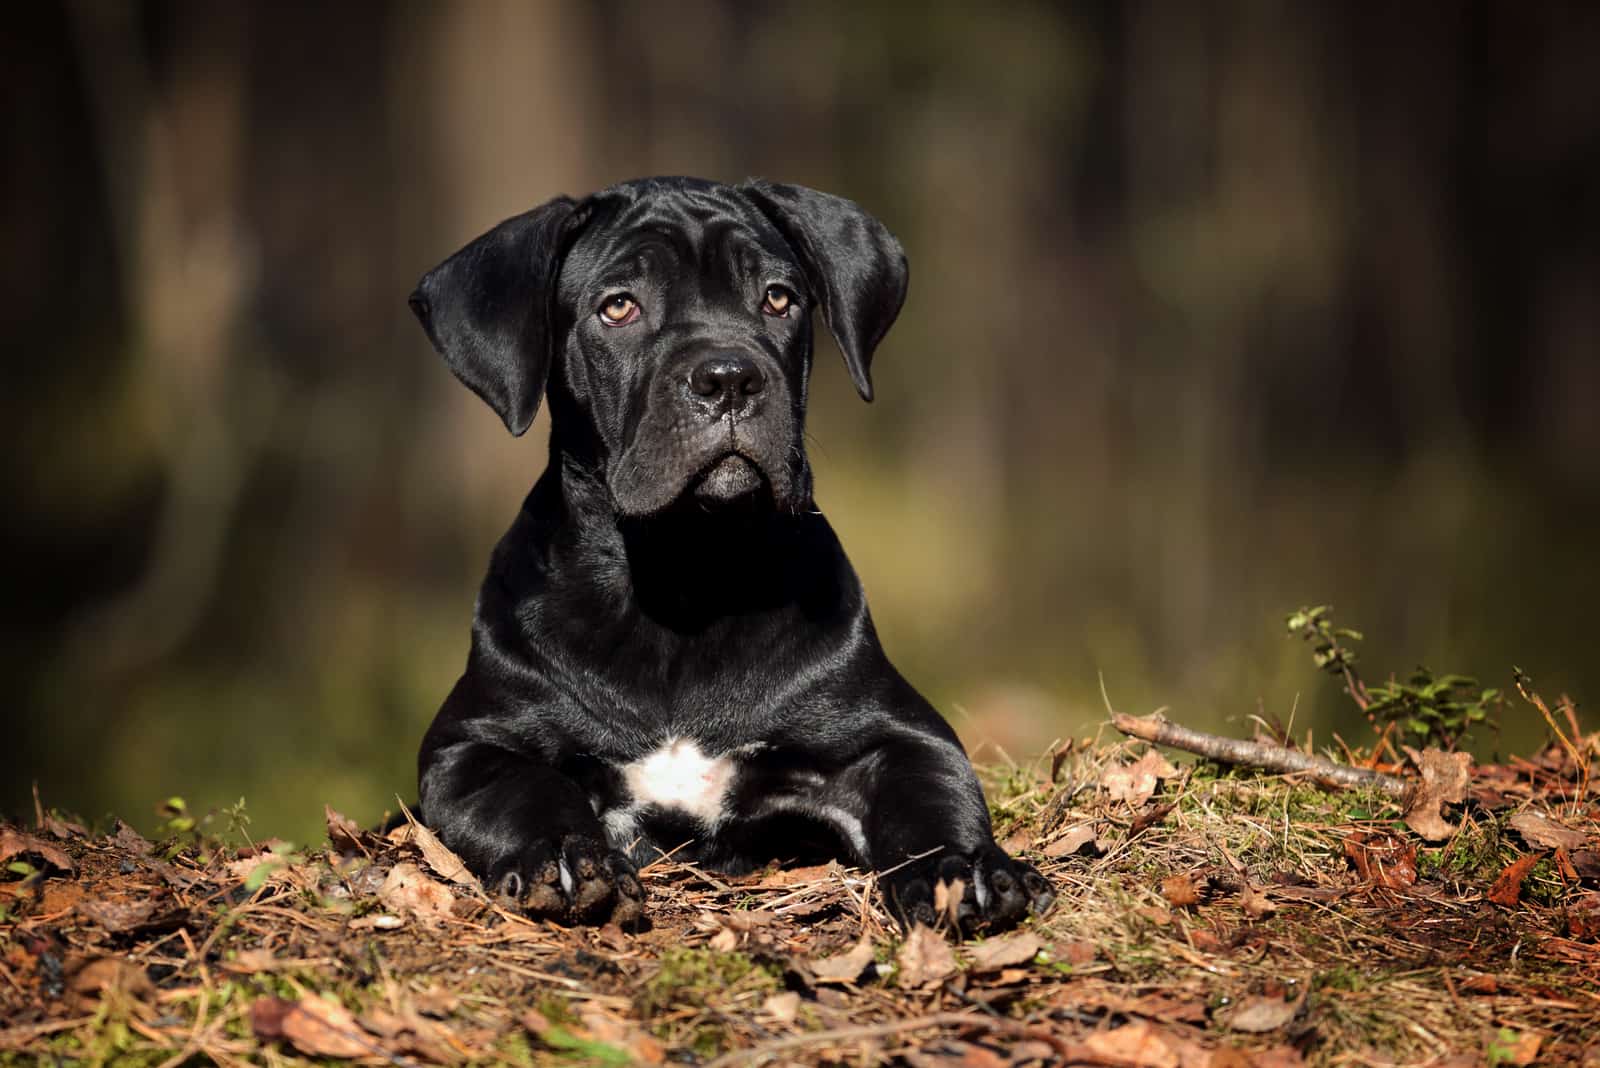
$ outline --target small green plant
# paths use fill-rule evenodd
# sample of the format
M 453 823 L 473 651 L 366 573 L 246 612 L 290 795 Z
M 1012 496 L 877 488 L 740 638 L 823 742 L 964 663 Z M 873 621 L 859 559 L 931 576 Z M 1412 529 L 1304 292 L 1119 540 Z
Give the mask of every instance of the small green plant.
M 1352 643 L 1364 640 L 1361 631 L 1333 625 L 1331 606 L 1302 607 L 1285 618 L 1289 634 L 1312 644 L 1314 662 L 1318 667 L 1343 681 L 1348 695 L 1386 737 L 1393 732 L 1419 745 L 1453 750 L 1470 738 L 1471 728 L 1488 722 L 1490 708 L 1498 706 L 1502 699 L 1499 689 L 1481 689 L 1473 677 L 1450 673 L 1439 675 L 1420 665 L 1403 682 L 1392 677 L 1387 682 L 1368 687 L 1356 669 L 1358 658 Z
M 1421 743 L 1452 750 L 1470 737 L 1471 728 L 1487 722 L 1490 707 L 1500 700 L 1498 689 L 1480 689 L 1476 679 L 1458 674 L 1435 675 L 1420 665 L 1403 683 L 1393 680 L 1369 690 L 1371 701 L 1366 712 L 1377 723 L 1398 723 L 1404 733 L 1416 738 Z

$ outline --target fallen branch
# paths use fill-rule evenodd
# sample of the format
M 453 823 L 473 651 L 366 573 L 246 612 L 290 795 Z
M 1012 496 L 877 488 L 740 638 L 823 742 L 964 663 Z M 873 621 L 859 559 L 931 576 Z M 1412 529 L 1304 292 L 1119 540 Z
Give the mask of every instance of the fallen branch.
M 1292 748 L 1210 734 L 1172 723 L 1158 712 L 1142 718 L 1114 712 L 1112 724 L 1123 733 L 1143 740 L 1192 752 L 1222 763 L 1250 766 L 1281 773 L 1305 773 L 1321 784 L 1334 787 L 1374 787 L 1395 799 L 1406 800 L 1412 794 L 1415 784 L 1404 778 L 1371 770 L 1339 764 L 1320 756 L 1306 754 Z

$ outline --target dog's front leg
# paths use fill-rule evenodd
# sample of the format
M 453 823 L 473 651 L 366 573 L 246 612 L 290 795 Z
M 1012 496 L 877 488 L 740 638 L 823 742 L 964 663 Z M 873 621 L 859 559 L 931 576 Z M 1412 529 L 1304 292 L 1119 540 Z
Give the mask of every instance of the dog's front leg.
M 1010 857 L 994 842 L 988 810 L 974 770 L 955 738 L 908 733 L 885 741 L 866 752 L 844 776 L 844 792 L 857 806 L 869 864 L 884 874 L 882 885 L 888 906 L 903 923 L 936 923 L 936 888 L 941 882 L 960 895 L 947 904 L 947 913 L 964 933 L 1010 927 L 1031 913 L 1041 913 L 1054 898 L 1048 883 L 1032 866 Z
M 600 822 L 580 787 L 553 767 L 533 757 L 478 741 L 454 741 L 423 750 L 419 794 L 426 822 L 491 889 L 509 896 L 531 914 L 582 922 L 636 923 L 643 915 L 643 892 L 633 865 L 624 854 L 610 848 Z

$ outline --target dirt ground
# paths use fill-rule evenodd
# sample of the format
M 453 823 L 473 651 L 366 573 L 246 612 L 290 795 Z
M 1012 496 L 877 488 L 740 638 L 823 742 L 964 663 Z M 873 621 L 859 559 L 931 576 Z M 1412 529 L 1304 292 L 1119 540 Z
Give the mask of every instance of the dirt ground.
M 96 834 L 41 805 L 33 825 L 0 829 L 0 1064 L 299 1064 L 349 1059 L 369 1064 L 900 1064 L 954 1068 L 1072 1064 L 1147 1068 L 1315 1064 L 1496 1065 L 1600 1063 L 1600 808 L 1587 777 L 1600 737 L 1592 734 L 1498 766 L 1449 758 L 1461 781 L 1435 790 L 1437 826 L 1418 819 L 1416 802 L 1374 790 L 1329 791 L 1302 778 L 1172 759 L 1133 740 L 1078 741 L 1027 765 L 986 769 L 998 837 L 1039 865 L 1059 889 L 1054 908 L 1016 931 L 955 945 L 941 930 L 900 931 L 884 912 L 871 875 L 833 865 L 728 878 L 665 858 L 645 870 L 650 925 L 639 933 L 529 921 L 485 894 L 432 837 L 409 822 L 383 837 L 330 812 L 327 843 L 251 842 L 239 812 L 198 820 L 174 805 L 167 838 L 151 843 L 120 823 Z

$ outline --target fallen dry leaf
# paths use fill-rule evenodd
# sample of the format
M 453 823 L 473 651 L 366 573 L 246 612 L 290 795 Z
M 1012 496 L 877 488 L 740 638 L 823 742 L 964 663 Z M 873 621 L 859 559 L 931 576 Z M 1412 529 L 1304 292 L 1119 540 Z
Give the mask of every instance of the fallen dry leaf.
M 912 1068 L 1006 1068 L 1017 1061 L 1012 1057 L 1005 1056 L 988 1047 L 952 1039 L 943 1039 L 928 1044 L 917 1050 L 908 1050 L 903 1055 L 904 1062 Z
M 787 991 L 782 993 L 770 995 L 763 1001 L 762 1010 L 780 1024 L 792 1024 L 797 1018 L 801 1002 L 800 994 L 792 991 Z
M 74 993 L 81 996 L 98 996 L 110 993 L 127 994 L 142 1000 L 154 995 L 155 989 L 144 968 L 120 957 L 100 957 L 88 961 L 71 974 L 66 986 Z
M 69 874 L 76 874 L 77 866 L 70 856 L 56 846 L 39 838 L 7 827 L 0 830 L 0 863 L 20 854 L 28 854 L 38 857 L 52 867 Z
M 1600 941 L 1600 893 L 1587 893 L 1571 899 L 1567 904 L 1567 933 L 1574 939 L 1582 941 Z
M 1452 837 L 1460 828 L 1444 819 L 1442 807 L 1446 803 L 1460 803 L 1465 801 L 1470 783 L 1471 754 L 1463 752 L 1447 753 L 1431 747 L 1420 752 L 1407 747 L 1406 751 L 1421 773 L 1421 780 L 1411 798 L 1404 817 L 1408 826 L 1427 841 L 1441 841 Z
M 271 949 L 259 948 L 240 950 L 233 959 L 221 962 L 220 967 L 223 971 L 234 974 L 248 975 L 272 970 L 277 962 Z
M 1508 865 L 1502 871 L 1487 894 L 1488 899 L 1496 904 L 1509 908 L 1516 906 L 1520 897 L 1522 885 L 1529 872 L 1545 854 L 1541 852 L 1527 854 Z
M 124 933 L 140 929 L 146 925 L 158 908 L 158 902 L 148 899 L 143 901 L 86 900 L 78 902 L 75 908 L 78 913 L 110 933 Z
M 1161 884 L 1161 893 L 1170 905 L 1177 908 L 1191 907 L 1199 904 L 1201 899 L 1199 882 L 1192 873 L 1178 873 L 1163 880 Z
M 1079 967 L 1092 963 L 1098 958 L 1099 948 L 1095 943 L 1085 940 L 1074 940 L 1056 944 L 1052 949 L 1052 955 L 1058 960 Z
M 956 973 L 957 963 L 952 949 L 943 936 L 924 925 L 918 923 L 908 934 L 897 955 L 897 983 L 903 989 L 916 989 L 936 985 Z
M 343 1006 L 320 996 L 308 995 L 297 1002 L 280 1018 L 280 1033 L 300 1052 L 312 1056 L 353 1058 L 379 1052 L 377 1044 L 365 1036 L 353 1017 Z
M 779 889 L 826 880 L 838 868 L 835 863 L 791 868 L 781 868 L 763 871 L 748 879 L 750 885 L 764 889 Z
M 810 962 L 810 969 L 818 982 L 855 982 L 874 961 L 874 948 L 870 939 L 863 937 L 856 946 L 846 953 Z
M 1279 1029 L 1294 1019 L 1302 1006 L 1302 998 L 1286 1001 L 1280 998 L 1254 995 L 1242 999 L 1227 1017 L 1225 1023 L 1231 1030 L 1249 1033 L 1262 1033 Z
M 1372 885 L 1395 889 L 1402 889 L 1414 885 L 1417 879 L 1416 845 L 1385 833 L 1354 832 L 1346 837 L 1343 844 L 1345 853 L 1363 880 Z
M 1251 1051 L 1248 1061 L 1250 1068 L 1300 1068 L 1304 1063 L 1304 1057 L 1295 1046 L 1276 1046 L 1263 1050 Z
M 1181 1068 L 1179 1055 L 1156 1028 L 1142 1022 L 1133 1022 L 1109 1031 L 1092 1033 L 1084 1042 L 1086 1049 L 1095 1059 L 1092 1063 L 1118 1066 L 1122 1068 Z
M 1276 911 L 1277 907 L 1276 903 L 1270 900 L 1263 892 L 1246 882 L 1241 890 L 1239 901 L 1240 907 L 1246 916 L 1252 919 L 1259 919 Z
M 410 833 L 404 838 L 419 849 L 426 864 L 438 875 L 449 882 L 476 890 L 481 889 L 480 883 L 458 856 L 444 845 L 430 829 L 418 823 L 410 823 L 404 828 Z
M 1031 961 L 1036 957 L 1041 947 L 1040 939 L 1030 931 L 1002 937 L 988 939 L 983 942 L 968 947 L 970 970 L 977 972 L 995 971 Z
M 409 862 L 401 862 L 392 868 L 379 892 L 379 898 L 386 908 L 411 915 L 424 924 L 433 925 L 448 917 L 455 898 L 448 888 L 426 876 L 416 865 Z
M 1524 810 L 1511 817 L 1509 824 L 1531 845 L 1537 848 L 1576 850 L 1588 844 L 1589 835 L 1565 826 L 1540 813 L 1530 810 Z
M 348 854 L 369 854 L 364 842 L 365 832 L 357 823 L 325 804 L 325 817 L 329 842 L 337 852 Z
M 1060 837 L 1044 846 L 1040 851 L 1045 856 L 1053 858 L 1065 857 L 1078 853 L 1087 846 L 1095 846 L 1098 852 L 1097 832 L 1091 823 L 1083 823 L 1070 828 Z
M 1111 801 L 1125 801 L 1135 808 L 1142 807 L 1152 796 L 1161 780 L 1172 778 L 1177 774 L 1176 770 L 1156 749 L 1148 749 L 1138 760 L 1126 765 L 1113 765 L 1101 774 L 1100 783 Z

